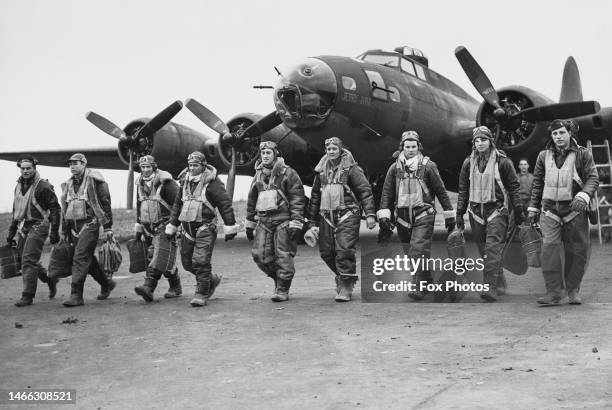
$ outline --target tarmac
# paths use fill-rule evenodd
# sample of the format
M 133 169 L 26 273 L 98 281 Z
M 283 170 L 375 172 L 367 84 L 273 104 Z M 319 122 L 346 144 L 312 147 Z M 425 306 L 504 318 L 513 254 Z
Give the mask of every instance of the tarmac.
M 591 409 L 612 408 L 612 325 L 611 246 L 595 244 L 581 293 L 584 305 L 539 308 L 534 301 L 545 292 L 540 270 L 531 267 L 523 277 L 508 274 L 508 294 L 497 303 L 482 303 L 476 293 L 468 292 L 460 303 L 433 303 L 433 295 L 418 303 L 362 303 L 359 281 L 352 303 L 335 303 L 333 275 L 318 256 L 318 250 L 300 245 L 296 259 L 296 274 L 288 303 L 270 302 L 274 284 L 252 262 L 249 242 L 242 236 L 228 243 L 218 238 L 213 257 L 213 270 L 224 278 L 207 307 L 193 308 L 188 305 L 196 284 L 192 275 L 180 269 L 185 295 L 172 301 L 162 298 L 168 286 L 165 278 L 160 281 L 154 302 L 146 303 L 132 291 L 142 282 L 144 275 L 127 273 L 127 250 L 120 270 L 115 275 L 118 284 L 108 300 L 97 301 L 98 285 L 89 276 L 85 289 L 85 306 L 67 309 L 60 302 L 69 295 L 69 278 L 60 281 L 56 298 L 49 301 L 46 285 L 40 283 L 34 305 L 23 308 L 13 307 L 23 288 L 19 277 L 0 281 L 0 392 L 36 389 L 76 389 L 76 408 L 99 409 L 276 408 L 391 408 L 414 409 L 457 408 Z M 65 405 L 9 404 L 7 408 L 66 408 Z M 361 243 L 363 248 L 376 246 L 376 236 L 363 232 Z M 443 255 L 446 243 L 437 240 L 431 254 Z

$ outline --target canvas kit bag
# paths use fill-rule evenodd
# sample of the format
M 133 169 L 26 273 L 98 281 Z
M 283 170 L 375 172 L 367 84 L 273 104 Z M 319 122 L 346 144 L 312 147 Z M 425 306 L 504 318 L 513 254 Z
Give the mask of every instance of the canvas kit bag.
M 64 240 L 61 240 L 58 244 L 54 245 L 51 251 L 50 259 L 48 267 L 48 277 L 53 278 L 63 278 L 71 275 L 73 257 L 74 255 L 74 248 L 71 244 Z
M 0 276 L 2 279 L 6 279 L 22 275 L 21 274 L 21 265 L 18 250 L 14 247 L 10 245 L 6 245 L 1 247 L 0 248 Z

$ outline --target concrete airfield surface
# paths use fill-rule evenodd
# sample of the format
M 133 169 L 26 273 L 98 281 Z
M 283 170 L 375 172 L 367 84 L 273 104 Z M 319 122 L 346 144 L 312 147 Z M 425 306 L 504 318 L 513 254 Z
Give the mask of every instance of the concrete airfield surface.
M 422 303 L 362 303 L 358 283 L 353 303 L 335 304 L 332 275 L 319 259 L 318 250 L 300 246 L 296 260 L 297 271 L 289 303 L 271 303 L 272 283 L 252 262 L 248 243 L 243 235 L 228 244 L 219 237 L 213 257 L 213 270 L 224 278 L 208 306 L 194 309 L 187 305 L 194 291 L 194 276 L 181 270 L 184 293 L 179 299 L 163 300 L 168 282 L 162 278 L 153 303 L 145 303 L 132 289 L 143 281 L 143 275 L 127 273 L 128 252 L 116 277 L 118 284 L 108 301 L 97 301 L 98 285 L 88 276 L 85 291 L 85 306 L 69 309 L 60 305 L 69 292 L 69 278 L 59 282 L 56 300 L 47 300 L 47 286 L 40 283 L 34 305 L 22 309 L 12 306 L 21 294 L 21 278 L 0 281 L 0 364 L 0 389 L 18 390 L 64 388 L 77 390 L 76 408 L 357 408 L 612 408 L 610 385 L 612 378 L 612 290 L 610 245 L 594 244 L 590 265 L 582 286 L 583 305 L 537 308 L 534 300 L 545 291 L 539 268 L 519 277 L 507 273 L 510 294 L 501 298 L 502 303 L 484 304 L 471 292 L 459 303 L 431 303 L 431 295 Z M 363 230 L 362 246 L 375 246 L 376 236 Z M 436 241 L 432 255 L 445 256 L 445 241 Z

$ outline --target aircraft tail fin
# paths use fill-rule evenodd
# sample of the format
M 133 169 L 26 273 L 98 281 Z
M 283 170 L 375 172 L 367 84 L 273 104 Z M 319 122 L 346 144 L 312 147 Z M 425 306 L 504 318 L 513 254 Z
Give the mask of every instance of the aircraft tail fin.
M 583 101 L 582 89 L 579 71 L 575 60 L 571 55 L 566 61 L 563 74 L 561 91 L 559 101 L 560 103 L 569 102 Z

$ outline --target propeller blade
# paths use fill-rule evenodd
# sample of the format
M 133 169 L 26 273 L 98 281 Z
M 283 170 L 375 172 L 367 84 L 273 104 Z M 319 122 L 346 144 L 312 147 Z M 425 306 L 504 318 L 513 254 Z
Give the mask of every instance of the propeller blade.
M 133 156 L 131 150 L 129 150 L 129 168 L 128 172 L 127 191 L 127 195 L 126 208 L 130 210 L 133 209 L 134 182 Z
M 455 55 L 467 76 L 476 89 L 486 102 L 496 108 L 501 108 L 498 95 L 492 84 L 482 69 L 466 48 L 462 46 L 460 46 L 455 49 Z
M 92 111 L 87 112 L 85 117 L 88 121 L 101 130 L 106 133 L 118 139 L 125 139 L 126 135 L 124 131 L 109 120 Z
M 220 134 L 224 135 L 229 133 L 230 131 L 228 127 L 218 116 L 194 99 L 190 98 L 186 100 L 185 106 L 199 119 L 206 125 Z
M 593 114 L 600 110 L 600 104 L 596 101 L 576 101 L 572 102 L 545 105 L 526 109 L 513 114 L 510 118 L 511 119 L 519 117 L 530 122 L 547 121 L 551 121 L 555 119 L 564 119 L 578 117 Z
M 183 105 L 181 101 L 176 101 L 167 107 L 154 117 L 139 130 L 139 135 L 146 137 L 150 137 L 151 136 L 165 125 L 181 110 Z
M 236 169 L 236 150 L 232 145 L 231 152 L 231 163 L 230 168 L 228 173 L 227 184 L 226 190 L 233 203 L 233 196 L 235 183 Z
M 241 136 L 241 138 L 250 137 L 250 138 L 257 137 L 274 128 L 282 123 L 282 121 L 279 115 L 275 110 L 259 120 L 247 127 Z
M 581 82 L 580 76 L 577 65 L 573 57 L 570 56 L 566 61 L 562 79 L 562 84 L 559 102 L 562 103 L 576 101 L 583 101 Z

